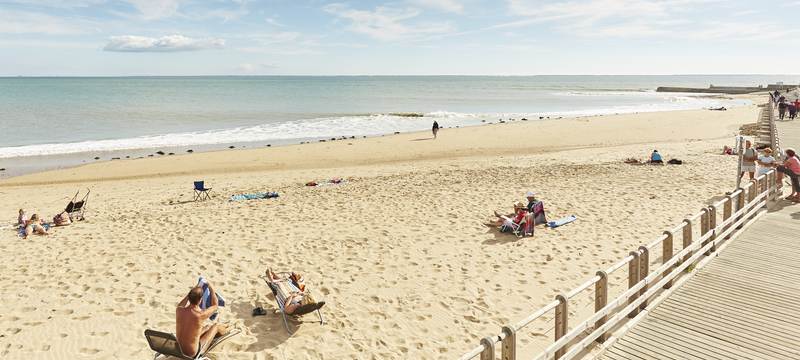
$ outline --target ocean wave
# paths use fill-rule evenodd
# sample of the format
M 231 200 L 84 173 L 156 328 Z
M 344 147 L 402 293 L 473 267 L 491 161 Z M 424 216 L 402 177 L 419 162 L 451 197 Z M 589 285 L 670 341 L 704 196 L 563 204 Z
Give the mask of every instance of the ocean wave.
M 314 139 L 347 136 L 373 136 L 398 132 L 410 132 L 430 129 L 432 120 L 439 121 L 441 126 L 449 127 L 478 125 L 484 122 L 492 122 L 502 119 L 529 119 L 584 116 L 696 109 L 723 106 L 729 107 L 750 104 L 745 100 L 737 100 L 674 95 L 670 95 L 665 102 L 663 97 L 658 103 L 654 103 L 624 106 L 613 106 L 563 111 L 500 113 L 466 113 L 446 111 L 442 110 L 424 113 L 356 114 L 279 122 L 270 124 L 203 131 L 184 132 L 108 140 L 95 140 L 78 142 L 42 144 L 0 148 L 0 158 L 24 157 L 28 156 L 104 152 L 108 151 L 186 147 L 191 146 L 274 141 L 288 143 L 305 139 Z

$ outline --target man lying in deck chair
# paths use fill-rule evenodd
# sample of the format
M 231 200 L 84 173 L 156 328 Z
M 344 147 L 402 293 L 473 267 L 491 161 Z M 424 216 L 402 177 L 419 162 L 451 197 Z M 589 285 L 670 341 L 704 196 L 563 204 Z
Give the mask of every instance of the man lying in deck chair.
M 204 289 L 200 286 L 193 287 L 185 297 L 179 303 L 176 310 L 176 337 L 181 350 L 184 354 L 191 357 L 195 357 L 202 352 L 204 348 L 211 344 L 215 337 L 220 336 L 225 336 L 228 332 L 227 326 L 217 323 L 203 327 L 203 323 L 213 315 L 218 309 L 218 299 L 212 284 L 207 282 L 207 287 L 210 292 L 210 306 L 205 309 L 201 309 L 201 301 L 203 298 Z
M 272 291 L 283 317 L 284 323 L 288 332 L 291 334 L 285 315 L 301 316 L 316 311 L 320 320 L 320 324 L 324 323 L 321 313 L 319 309 L 325 305 L 325 301 L 316 301 L 312 296 L 306 287 L 303 277 L 296 273 L 275 273 L 269 267 L 266 271 L 265 281 Z

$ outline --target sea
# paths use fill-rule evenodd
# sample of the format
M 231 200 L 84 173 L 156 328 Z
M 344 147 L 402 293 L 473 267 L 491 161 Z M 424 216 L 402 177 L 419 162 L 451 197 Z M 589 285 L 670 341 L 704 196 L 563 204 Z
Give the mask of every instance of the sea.
M 800 84 L 800 76 L 734 75 L 676 75 L 672 76 L 224 76 L 170 77 L 0 77 L 0 163 L 32 157 L 53 156 L 83 162 L 121 157 L 128 152 L 139 157 L 159 151 L 200 151 L 230 148 L 274 146 L 333 138 L 373 136 L 430 129 L 433 120 L 445 128 L 472 126 L 503 120 L 525 118 L 532 121 L 550 118 L 739 106 L 749 104 L 746 100 L 711 94 L 659 93 L 654 90 L 660 86 L 696 87 L 721 86 L 753 86 L 779 82 Z

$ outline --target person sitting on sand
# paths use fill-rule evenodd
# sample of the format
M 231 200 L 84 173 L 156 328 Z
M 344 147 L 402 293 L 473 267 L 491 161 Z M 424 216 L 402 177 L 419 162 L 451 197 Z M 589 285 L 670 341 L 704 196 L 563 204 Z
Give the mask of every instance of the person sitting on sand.
M 734 153 L 734 149 L 726 145 L 723 148 L 722 156 L 723 155 L 733 155 Z
M 287 297 L 284 303 L 284 309 L 286 314 L 289 315 L 293 314 L 297 309 L 305 303 L 315 302 L 305 293 L 305 285 L 303 277 L 299 274 L 293 272 L 289 277 L 284 276 L 282 277 L 277 274 L 269 267 L 266 271 L 266 277 L 270 282 L 279 286 L 286 284 L 288 286 Z
M 207 308 L 203 310 L 200 305 L 204 292 L 202 286 L 195 286 L 189 292 L 178 304 L 176 310 L 176 335 L 181 351 L 187 356 L 195 357 L 218 336 L 225 336 L 229 330 L 225 325 L 217 323 L 205 326 L 204 321 L 210 318 L 218 309 L 218 300 L 211 283 L 206 283 L 210 292 L 211 305 Z
M 25 228 L 25 237 L 32 235 L 30 234 L 44 235 L 48 235 L 47 229 L 44 226 L 38 214 L 33 214 L 27 224 Z
M 777 180 L 780 185 L 782 183 L 783 175 L 785 174 L 790 177 L 792 185 L 792 192 L 786 199 L 794 201 L 800 201 L 800 162 L 794 149 L 790 148 L 785 149 L 786 159 L 782 165 L 776 167 L 778 173 Z
M 653 151 L 650 156 L 650 163 L 653 164 L 663 164 L 663 160 L 661 156 L 658 152 L 658 150 L 653 150 Z
M 547 223 L 543 202 L 535 198 L 535 193 L 532 191 L 528 191 L 526 194 L 526 199 L 528 200 L 528 204 L 526 206 L 528 213 L 526 221 L 530 221 L 530 223 L 534 226 Z
M 19 209 L 18 222 L 18 226 L 22 227 L 26 227 L 28 222 L 28 218 L 26 213 L 23 209 Z
M 56 226 L 66 226 L 72 224 L 72 222 L 70 218 L 68 212 L 64 211 L 53 217 L 53 224 Z

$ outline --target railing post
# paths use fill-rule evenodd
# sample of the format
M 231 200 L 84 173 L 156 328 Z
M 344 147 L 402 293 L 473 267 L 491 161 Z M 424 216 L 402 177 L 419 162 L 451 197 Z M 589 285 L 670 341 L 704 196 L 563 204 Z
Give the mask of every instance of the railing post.
M 556 300 L 560 302 L 555 309 L 555 341 L 557 341 L 567 333 L 568 323 L 568 311 L 567 298 L 563 295 L 560 294 L 556 296 Z M 567 345 L 565 345 L 557 350 L 555 354 L 555 359 L 562 357 L 565 353 L 567 349 Z
M 673 242 L 674 236 L 671 231 L 664 231 L 664 235 L 666 235 L 666 239 L 662 242 L 662 264 L 667 263 L 673 256 Z M 663 289 L 668 289 L 673 285 L 671 280 L 664 285 Z M 669 275 L 674 269 L 674 265 L 670 271 L 665 272 L 665 277 Z
M 701 239 L 708 233 L 709 229 L 709 211 L 708 207 L 701 209 L 700 226 L 700 235 Z M 708 238 L 707 240 L 702 241 L 701 247 L 705 246 L 708 242 Z
M 740 191 L 738 195 L 737 196 L 737 206 L 736 211 L 739 212 L 744 208 L 745 204 L 745 188 L 739 188 L 738 190 Z M 739 214 L 741 215 L 738 215 L 735 222 L 738 222 L 743 218 L 744 214 Z M 744 224 L 737 225 L 737 229 L 741 229 L 743 225 Z
M 683 228 L 683 250 L 691 246 L 692 240 L 692 224 L 691 220 L 687 218 L 683 220 L 685 224 Z M 689 251 L 683 258 L 682 262 L 687 261 L 692 256 L 693 252 Z
M 716 240 L 716 236 L 717 232 L 716 230 L 717 224 L 717 211 L 716 206 L 712 205 L 708 207 L 708 230 L 712 232 L 712 233 L 707 241 L 712 242 Z M 712 252 L 716 251 L 716 244 L 713 244 L 706 254 L 708 255 Z
M 638 251 L 633 251 L 628 254 L 634 257 L 628 264 L 629 285 L 629 289 L 635 286 L 639 281 L 639 270 L 640 268 L 639 263 L 640 255 Z M 638 293 L 634 293 L 629 297 L 628 304 L 633 303 L 638 297 Z M 631 318 L 635 317 L 638 313 L 638 309 L 635 309 L 628 314 L 628 317 Z
M 501 360 L 516 360 L 516 331 L 513 327 L 509 326 L 504 326 L 501 331 L 506 335 L 502 342 L 501 353 Z
M 756 197 L 757 190 L 757 181 L 758 180 L 752 179 L 748 185 L 748 204 L 752 202 L 753 202 Z
M 640 246 L 639 251 L 641 254 L 639 258 L 639 270 L 638 277 L 639 281 L 644 280 L 649 274 L 649 250 L 644 246 Z M 643 296 L 649 287 L 646 283 L 639 292 L 639 296 Z M 638 309 L 643 310 L 647 307 L 647 300 L 644 300 Z
M 604 271 L 599 271 L 595 274 L 601 278 L 595 284 L 595 314 L 607 305 L 608 289 L 608 274 Z M 595 322 L 595 328 L 598 328 L 605 324 L 608 316 L 604 316 Z M 605 342 L 607 336 L 605 332 L 597 338 L 597 342 L 601 343 Z
M 481 339 L 480 343 L 484 346 L 484 350 L 480 356 L 480 360 L 495 360 L 495 351 L 494 342 L 492 337 L 486 337 Z
M 734 201 L 734 197 L 730 194 L 726 196 L 726 201 L 723 206 L 723 222 L 727 222 L 730 218 L 732 214 L 732 205 Z M 723 231 L 727 231 L 731 224 L 727 224 L 722 230 Z M 730 234 L 724 238 L 726 239 L 730 238 Z

